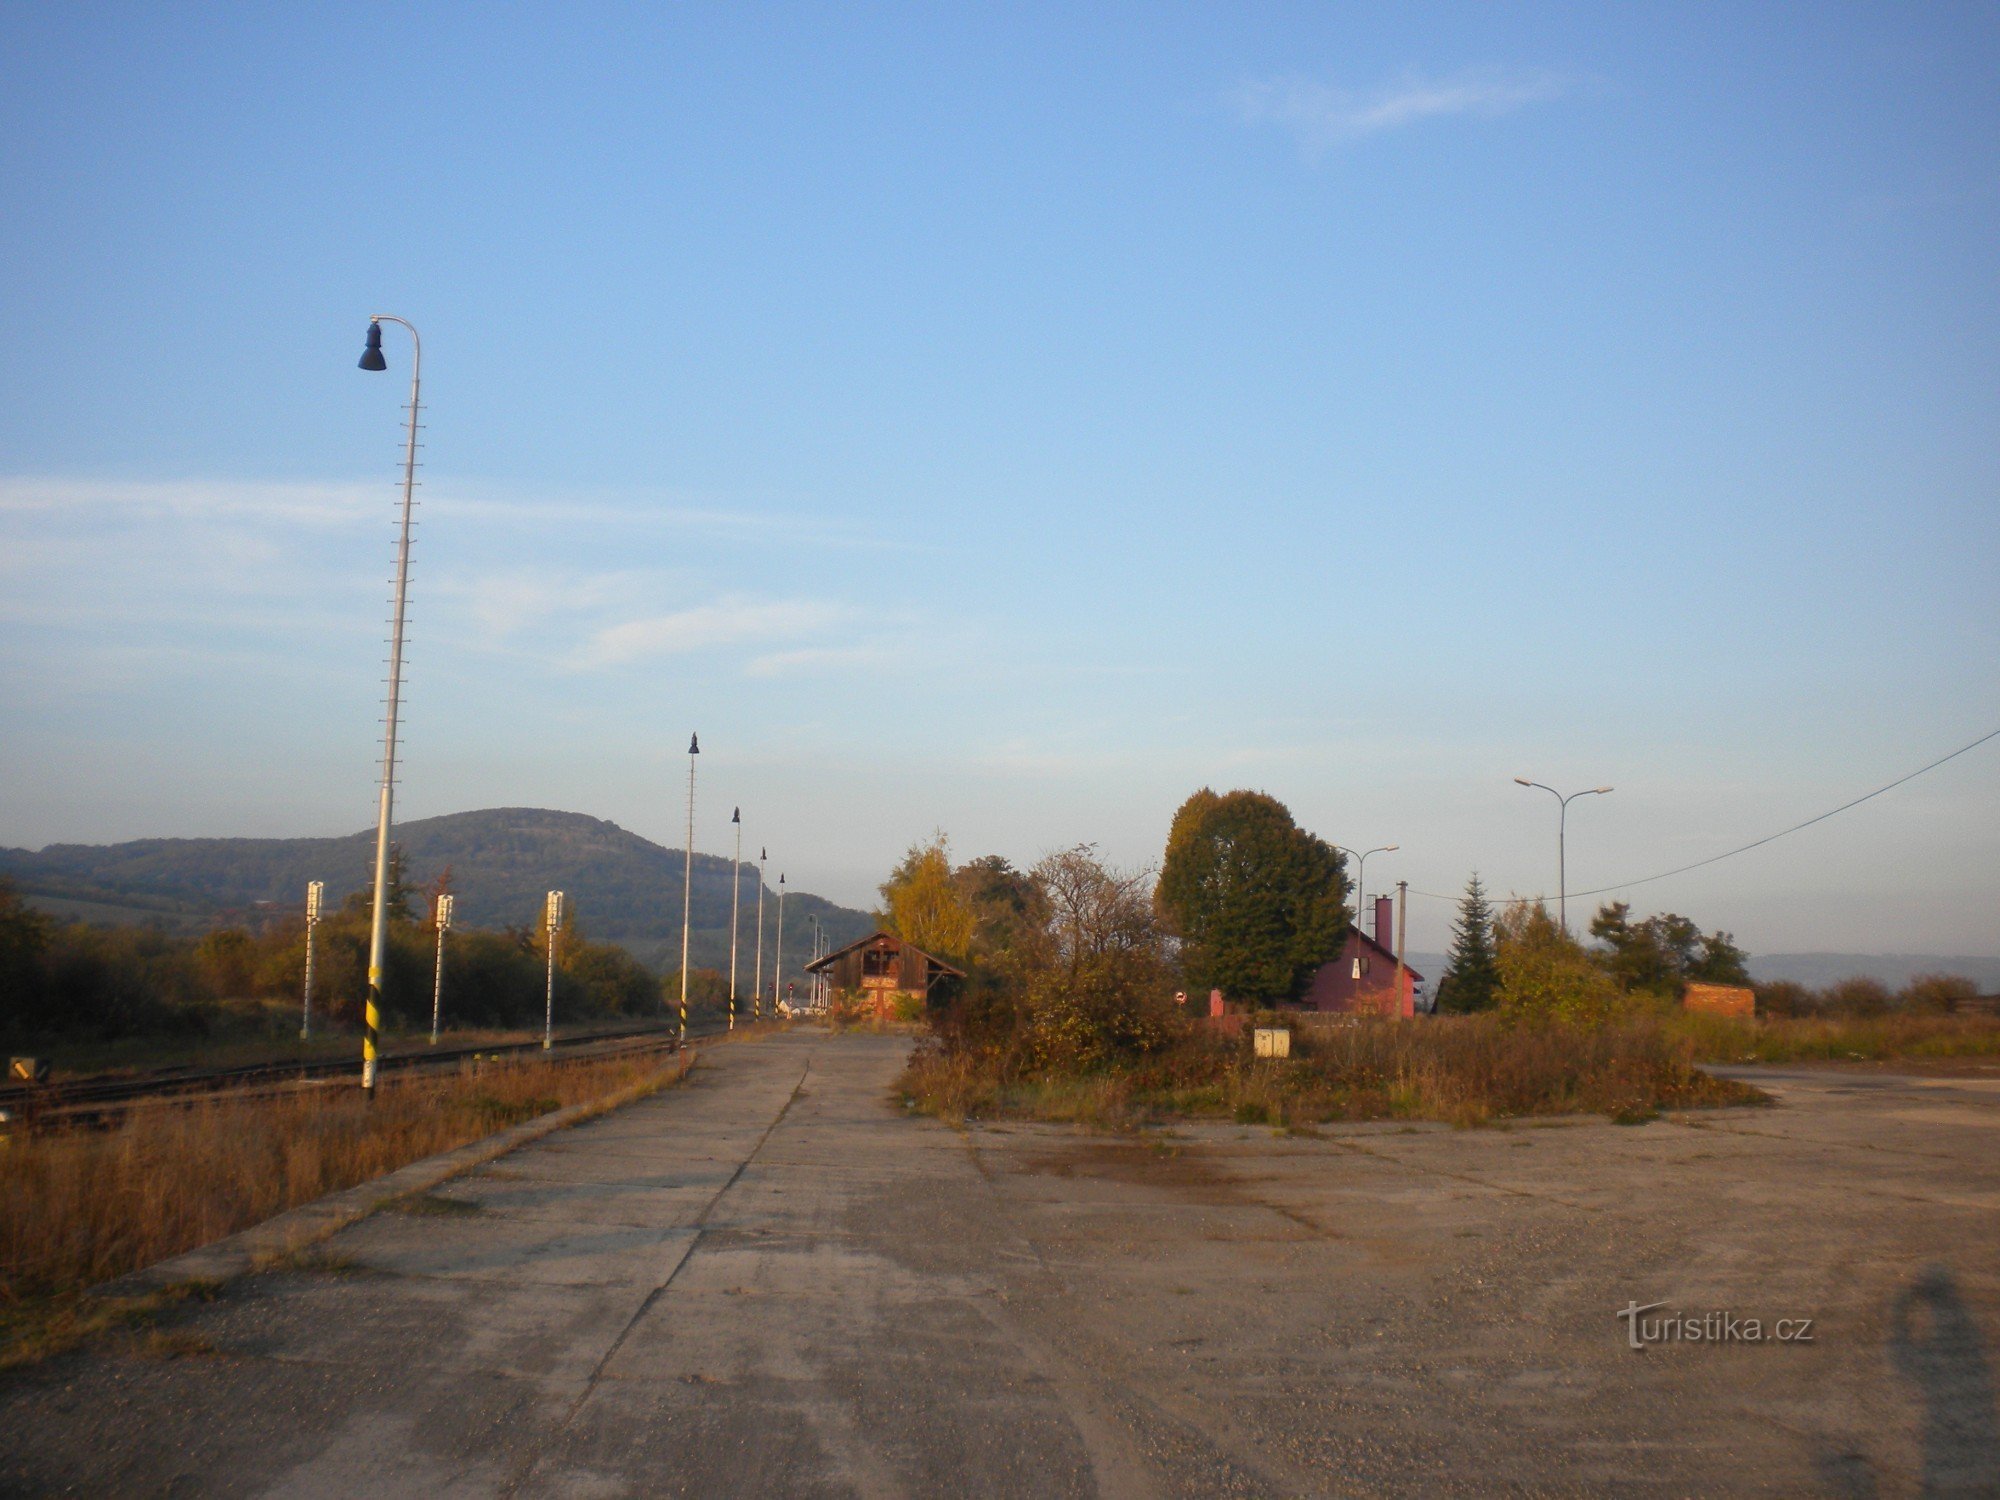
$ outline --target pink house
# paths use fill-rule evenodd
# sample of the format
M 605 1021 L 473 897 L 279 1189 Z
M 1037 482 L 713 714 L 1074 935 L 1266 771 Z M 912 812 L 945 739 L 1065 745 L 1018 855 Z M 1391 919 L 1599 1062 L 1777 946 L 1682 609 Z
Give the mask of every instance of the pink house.
M 1303 1009 L 1332 1013 L 1363 1014 L 1392 1017 L 1413 1016 L 1415 986 L 1422 976 L 1406 966 L 1400 988 L 1396 984 L 1396 957 L 1393 945 L 1393 900 L 1383 896 L 1375 901 L 1373 938 L 1356 929 L 1350 932 L 1338 957 L 1318 968 L 1298 1006 Z

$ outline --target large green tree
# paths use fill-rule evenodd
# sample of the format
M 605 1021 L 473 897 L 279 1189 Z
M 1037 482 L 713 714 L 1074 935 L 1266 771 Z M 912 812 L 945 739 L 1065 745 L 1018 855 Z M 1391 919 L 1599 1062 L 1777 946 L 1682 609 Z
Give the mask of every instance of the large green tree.
M 1156 896 L 1160 911 L 1181 943 L 1182 964 L 1188 983 L 1198 991 L 1219 987 L 1228 998 L 1267 1005 L 1297 998 L 1317 966 L 1336 956 L 1349 928 L 1343 858 L 1331 844 L 1298 827 L 1284 804 L 1266 794 L 1240 790 L 1218 795 L 1206 787 L 1186 800 L 1173 819 Z
M 1493 933 L 1493 913 L 1476 871 L 1469 879 L 1454 927 L 1448 967 L 1440 983 L 1436 1007 L 1445 1012 L 1468 1012 L 1489 1009 L 1497 999 L 1501 984 Z
M 1663 913 L 1633 922 L 1629 903 L 1620 902 L 1603 905 L 1591 922 L 1591 934 L 1606 945 L 1598 959 L 1625 990 L 1676 996 L 1687 981 L 1749 985 L 1745 953 L 1734 944 L 1732 934 L 1720 932 L 1704 935 L 1694 921 L 1674 913 Z

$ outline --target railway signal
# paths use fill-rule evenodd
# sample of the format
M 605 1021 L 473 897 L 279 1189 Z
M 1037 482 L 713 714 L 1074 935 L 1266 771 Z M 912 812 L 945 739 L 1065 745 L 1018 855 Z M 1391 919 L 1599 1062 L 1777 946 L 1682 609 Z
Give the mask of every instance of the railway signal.
M 562 891 L 550 891 L 546 897 L 547 959 L 547 994 L 545 1016 L 545 1031 L 542 1045 L 545 1052 L 552 1047 L 553 990 L 556 967 L 556 952 L 563 915 L 565 897 Z
M 311 1035 L 312 999 L 315 963 L 315 932 L 322 913 L 324 882 L 314 881 L 307 886 L 306 905 L 306 947 L 301 1040 L 309 1040 Z
M 451 924 L 456 899 L 452 894 L 441 893 L 435 901 L 435 919 L 437 942 L 434 975 L 434 1004 L 430 1043 L 435 1046 L 440 1038 L 442 966 L 446 934 Z

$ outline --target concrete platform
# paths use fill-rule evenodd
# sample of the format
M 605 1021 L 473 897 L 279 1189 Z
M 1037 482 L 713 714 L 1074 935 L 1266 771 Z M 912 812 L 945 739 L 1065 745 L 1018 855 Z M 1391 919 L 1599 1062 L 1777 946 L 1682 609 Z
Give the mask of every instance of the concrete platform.
M 1586 1120 L 1472 1132 L 1376 1125 L 1300 1137 L 1225 1125 L 1126 1138 L 1002 1124 L 957 1131 L 908 1115 L 887 1092 L 907 1044 L 893 1038 L 798 1032 L 710 1049 L 686 1085 L 497 1159 L 435 1190 L 461 1211 L 374 1214 L 327 1242 L 317 1270 L 249 1275 L 175 1324 L 174 1359 L 107 1344 L 0 1383 L 0 1493 L 457 1496 L 461 1495 L 2000 1494 L 1994 1341 L 2000 1325 L 2000 1070 L 1952 1078 L 1768 1074 L 1781 1105 L 1624 1127 Z M 1813 1319 L 1810 1341 L 1661 1341 L 1635 1352 L 1619 1308 L 1661 1302 L 1649 1316 Z

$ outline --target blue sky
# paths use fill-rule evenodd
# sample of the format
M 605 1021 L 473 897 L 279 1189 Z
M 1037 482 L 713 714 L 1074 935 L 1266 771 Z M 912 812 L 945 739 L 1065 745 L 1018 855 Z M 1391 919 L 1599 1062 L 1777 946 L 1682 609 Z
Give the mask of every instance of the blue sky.
M 1174 806 L 1198 785 L 1263 787 L 1337 843 L 1402 845 L 1368 875 L 1452 893 L 1476 867 L 1499 894 L 1553 887 L 1553 805 L 1510 778 L 1618 788 L 1574 809 L 1571 885 L 1637 879 L 1809 817 L 1999 726 L 2000 16 L 1983 6 L 170 7 L 15 5 L 0 11 L 0 289 L 12 356 L 0 370 L 0 842 L 351 831 L 372 822 L 376 702 L 408 346 L 392 328 L 387 377 L 354 368 L 369 312 L 401 313 L 424 333 L 427 450 L 413 588 L 403 815 L 514 803 L 586 810 L 677 846 L 687 731 L 703 734 L 701 846 L 725 853 L 730 804 L 799 886 L 860 903 L 909 841 L 942 826 L 962 856 L 1092 842 L 1128 865 L 1156 859 Z M 1892 794 L 1758 853 L 1631 893 L 1766 950 L 2000 951 L 2000 741 Z M 1448 906 L 1416 901 L 1412 942 L 1441 947 Z

